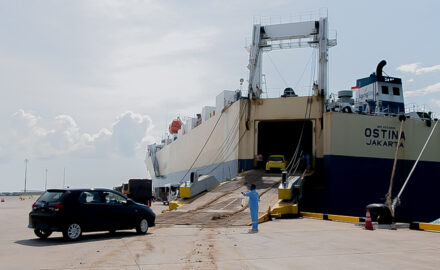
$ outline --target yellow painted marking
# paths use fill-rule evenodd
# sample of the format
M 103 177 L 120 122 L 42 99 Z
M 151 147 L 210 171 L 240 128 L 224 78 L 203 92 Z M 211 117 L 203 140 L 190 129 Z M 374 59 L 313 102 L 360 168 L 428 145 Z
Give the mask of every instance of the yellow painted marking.
M 423 223 L 419 223 L 419 229 L 428 230 L 436 231 L 440 231 L 440 224 Z
M 323 218 L 323 214 L 318 213 L 306 212 L 301 212 L 300 214 L 303 216 L 309 217 L 322 219 Z
M 358 217 L 348 216 L 338 215 L 334 215 L 328 214 L 327 217 L 328 221 L 329 220 L 339 221 L 356 223 L 360 222 L 360 218 Z M 322 219 L 324 218 L 324 214 L 320 213 L 305 212 L 301 212 L 301 214 L 302 216 L 315 218 Z
M 179 191 L 180 197 L 185 198 L 190 198 L 191 196 L 191 191 L 190 187 L 179 187 Z
M 269 208 L 267 213 L 266 213 L 259 217 L 258 222 L 258 223 L 262 223 L 268 221 L 270 217 L 273 217 L 280 218 L 284 215 L 291 214 L 298 214 L 298 204 L 295 204 L 287 202 L 282 202 L 282 200 L 279 200 L 274 206 Z M 252 223 L 247 224 L 252 226 Z
M 328 219 L 330 220 L 334 220 L 348 222 L 356 223 L 360 222 L 360 218 L 358 217 L 349 216 L 335 215 L 328 215 Z
M 253 170 L 245 170 L 247 171 L 243 171 L 236 176 L 241 176 L 248 173 L 252 171 Z
M 280 189 L 279 187 L 278 192 L 278 199 L 283 200 L 291 200 L 291 190 L 289 189 Z
M 287 202 L 282 202 L 282 200 L 279 200 L 271 209 L 271 215 L 275 217 L 280 217 L 283 215 L 294 214 L 298 214 L 298 205 L 296 204 L 291 203 Z
M 269 216 L 268 213 L 266 213 L 259 217 L 258 222 L 258 223 L 262 223 L 267 221 L 269 220 Z M 252 223 L 251 224 L 252 226 Z
M 170 211 L 175 209 L 181 206 L 181 204 L 180 204 L 176 201 L 172 201 L 170 202 L 169 203 L 169 209 Z

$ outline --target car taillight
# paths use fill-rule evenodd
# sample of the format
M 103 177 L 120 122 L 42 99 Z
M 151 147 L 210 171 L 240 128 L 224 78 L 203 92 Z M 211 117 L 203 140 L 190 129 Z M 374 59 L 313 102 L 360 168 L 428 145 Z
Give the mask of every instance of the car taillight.
M 54 205 L 54 209 L 55 211 L 59 211 L 60 209 L 64 208 L 64 205 L 59 203 L 58 203 Z
M 35 207 L 35 203 L 32 204 L 32 209 L 36 208 Z

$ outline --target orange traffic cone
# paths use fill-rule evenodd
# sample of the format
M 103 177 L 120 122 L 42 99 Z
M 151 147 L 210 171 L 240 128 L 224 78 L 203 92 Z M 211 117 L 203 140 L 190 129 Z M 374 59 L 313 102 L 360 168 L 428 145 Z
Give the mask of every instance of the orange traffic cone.
M 370 212 L 367 208 L 366 214 L 365 225 L 365 229 L 368 230 L 373 230 L 373 226 L 370 214 Z

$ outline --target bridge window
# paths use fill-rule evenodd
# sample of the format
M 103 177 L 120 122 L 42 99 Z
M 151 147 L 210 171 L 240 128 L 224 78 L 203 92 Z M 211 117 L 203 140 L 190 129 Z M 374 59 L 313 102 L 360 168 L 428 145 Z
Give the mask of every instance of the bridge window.
M 383 86 L 381 87 L 382 93 L 383 94 L 389 94 L 389 91 L 388 86 Z
M 397 87 L 393 87 L 393 95 L 399 96 L 400 94 L 400 89 Z

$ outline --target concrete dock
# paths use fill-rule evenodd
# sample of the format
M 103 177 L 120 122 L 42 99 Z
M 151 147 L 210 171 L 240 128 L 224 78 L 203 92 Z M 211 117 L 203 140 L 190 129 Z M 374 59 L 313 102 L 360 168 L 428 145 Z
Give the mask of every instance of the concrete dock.
M 106 233 L 86 233 L 79 242 L 64 242 L 61 233 L 55 233 L 46 240 L 40 240 L 27 228 L 28 214 L 34 199 L 20 200 L 16 197 L 5 197 L 6 201 L 0 204 L 0 269 L 194 269 L 438 269 L 440 264 L 440 232 L 414 231 L 408 229 L 367 231 L 350 223 L 345 223 L 305 218 L 277 220 L 260 224 L 260 232 L 256 234 L 248 234 L 249 226 L 235 226 L 217 227 L 198 225 L 178 225 L 162 224 L 150 229 L 147 235 L 139 236 L 133 231 L 121 231 L 113 235 Z M 159 202 L 152 206 L 158 215 L 163 207 Z

